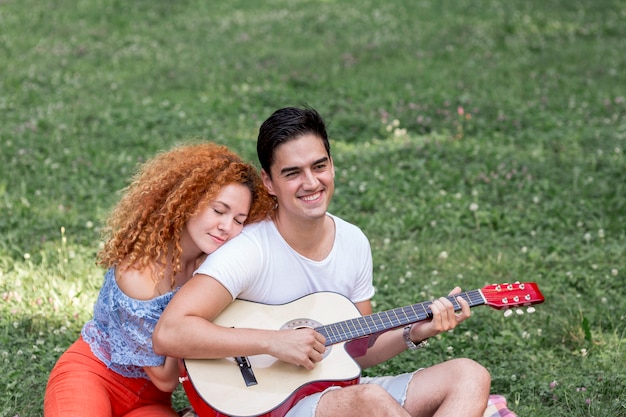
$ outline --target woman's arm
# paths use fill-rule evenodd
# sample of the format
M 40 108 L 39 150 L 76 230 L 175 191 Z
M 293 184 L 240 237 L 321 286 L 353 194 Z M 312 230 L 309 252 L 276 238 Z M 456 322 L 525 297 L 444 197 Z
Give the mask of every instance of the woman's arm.
M 180 373 L 179 368 L 178 359 L 171 357 L 166 357 L 163 365 L 155 367 L 144 367 L 144 371 L 146 372 L 150 379 L 158 389 L 164 392 L 173 392 L 179 384 L 179 377 Z

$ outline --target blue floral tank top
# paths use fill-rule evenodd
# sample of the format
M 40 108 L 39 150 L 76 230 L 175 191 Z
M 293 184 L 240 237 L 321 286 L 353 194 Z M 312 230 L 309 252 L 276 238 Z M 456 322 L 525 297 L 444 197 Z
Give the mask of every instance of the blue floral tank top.
M 176 290 L 149 300 L 139 300 L 129 297 L 118 287 L 115 277 L 115 268 L 110 268 L 105 272 L 104 282 L 94 307 L 94 317 L 86 323 L 81 332 L 83 339 L 89 344 L 94 355 L 112 370 L 126 377 L 137 378 L 149 378 L 143 369 L 144 366 L 162 366 L 166 357 L 154 354 L 152 342 L 152 334 L 155 326 L 163 311 L 173 296 Z

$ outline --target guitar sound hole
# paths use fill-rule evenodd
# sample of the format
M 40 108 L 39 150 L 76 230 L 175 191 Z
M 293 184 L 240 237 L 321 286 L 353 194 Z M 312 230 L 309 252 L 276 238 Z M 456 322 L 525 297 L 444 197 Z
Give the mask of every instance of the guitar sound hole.
M 318 327 L 322 326 L 322 324 L 314 320 L 305 318 L 297 318 L 299 319 L 294 319 L 287 322 L 280 327 L 280 330 L 295 329 L 303 329 L 307 328 L 314 329 Z M 323 355 L 323 358 L 327 357 L 332 350 L 332 346 L 327 346 L 325 351 Z

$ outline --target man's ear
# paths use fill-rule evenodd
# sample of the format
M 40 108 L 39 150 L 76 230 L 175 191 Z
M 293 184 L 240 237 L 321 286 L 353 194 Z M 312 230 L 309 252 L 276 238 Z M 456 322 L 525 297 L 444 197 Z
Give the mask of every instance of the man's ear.
M 274 195 L 275 196 L 273 189 L 272 181 L 268 173 L 263 169 L 261 169 L 261 175 L 262 181 L 267 190 L 270 195 Z

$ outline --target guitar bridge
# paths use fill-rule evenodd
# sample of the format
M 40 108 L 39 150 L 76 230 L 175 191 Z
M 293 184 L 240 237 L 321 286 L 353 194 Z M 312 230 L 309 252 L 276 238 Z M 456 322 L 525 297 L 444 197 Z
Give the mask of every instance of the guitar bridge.
M 246 386 L 253 386 L 258 384 L 255 376 L 249 361 L 247 357 L 244 356 L 234 357 L 238 365 L 240 370 Z

